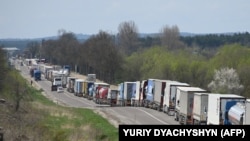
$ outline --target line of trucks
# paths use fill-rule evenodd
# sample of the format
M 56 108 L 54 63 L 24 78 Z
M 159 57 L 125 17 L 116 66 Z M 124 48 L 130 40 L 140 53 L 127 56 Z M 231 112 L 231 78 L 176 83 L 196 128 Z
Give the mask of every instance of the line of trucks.
M 36 59 L 27 59 L 23 62 L 29 67 L 30 75 L 30 76 L 34 78 L 35 81 L 43 80 L 41 78 L 43 74 L 44 78 L 51 82 L 51 91 L 56 91 L 59 86 L 65 88 L 66 88 L 67 81 L 66 83 L 67 77 L 71 76 L 70 75 L 70 66 L 68 65 L 59 66 L 55 65 L 50 65 L 43 63 L 38 63 L 38 60 Z
M 37 63 L 37 61 L 32 60 L 28 60 L 26 64 L 30 69 L 30 73 L 31 77 L 34 77 L 36 71 L 39 71 L 40 75 L 39 74 L 40 78 L 39 80 L 41 80 L 41 75 L 43 75 L 46 80 L 51 81 L 51 91 L 57 91 L 57 88 L 60 87 L 65 88 L 68 92 L 72 93 L 76 96 L 87 98 L 88 100 L 92 100 L 96 103 L 101 104 L 116 105 L 117 90 L 114 90 L 110 89 L 110 84 L 102 82 L 96 82 L 96 74 L 88 74 L 86 80 L 74 77 L 69 74 L 71 70 L 69 65 L 59 66 L 54 65 L 50 65 L 43 63 Z
M 71 76 L 67 78 L 67 84 L 66 88 L 68 92 L 72 93 L 76 96 L 83 97 L 89 100 L 93 100 L 95 103 L 100 104 L 105 104 L 112 105 L 110 106 L 116 105 L 116 100 L 118 92 L 118 90 L 112 89 L 110 88 L 110 84 L 102 82 L 96 82 L 96 74 L 88 74 L 86 80 L 74 77 Z
M 204 89 L 198 87 L 194 87 L 186 83 L 171 80 L 149 79 L 138 81 L 126 81 L 118 84 L 117 89 L 111 89 L 109 83 L 104 83 L 96 82 L 96 74 L 88 74 L 86 80 L 70 76 L 70 66 L 64 66 L 63 69 L 56 70 L 55 67 L 44 66 L 40 67 L 41 73 L 44 74 L 46 79 L 52 82 L 51 91 L 55 90 L 54 86 L 63 86 L 69 92 L 77 96 L 86 98 L 98 104 L 107 104 L 111 106 L 129 106 L 150 108 L 166 113 L 167 116 L 173 116 L 175 120 L 184 125 L 246 125 L 250 124 L 250 99 L 236 94 L 226 94 L 212 93 Z

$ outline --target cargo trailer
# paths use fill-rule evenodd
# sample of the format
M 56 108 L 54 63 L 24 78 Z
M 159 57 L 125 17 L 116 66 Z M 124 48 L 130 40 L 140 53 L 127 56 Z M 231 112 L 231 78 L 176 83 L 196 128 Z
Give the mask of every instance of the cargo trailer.
M 208 97 L 209 93 L 194 93 L 193 107 L 193 111 L 192 116 L 194 126 L 195 125 L 206 125 L 207 123 L 207 119 L 208 103 Z
M 75 80 L 74 91 L 74 95 L 77 96 L 82 97 L 83 95 L 83 84 L 84 80 L 82 79 L 77 79 Z
M 245 104 L 246 99 L 245 97 L 234 94 L 209 94 L 208 99 L 208 111 L 207 124 L 210 125 L 231 125 L 232 123 L 230 122 L 228 114 L 231 107 L 233 107 L 237 102 Z
M 167 83 L 164 91 L 163 106 L 163 112 L 168 114 L 170 116 L 174 116 L 175 111 L 176 95 L 177 87 L 180 86 L 184 87 L 188 87 L 190 86 L 189 84 L 176 81 L 172 81 Z
M 193 124 L 192 121 L 193 103 L 194 93 L 197 92 L 207 92 L 207 91 L 201 88 L 197 87 L 177 87 L 176 100 L 175 116 L 175 120 L 179 121 L 180 124 L 185 124 L 183 125 L 189 124 Z

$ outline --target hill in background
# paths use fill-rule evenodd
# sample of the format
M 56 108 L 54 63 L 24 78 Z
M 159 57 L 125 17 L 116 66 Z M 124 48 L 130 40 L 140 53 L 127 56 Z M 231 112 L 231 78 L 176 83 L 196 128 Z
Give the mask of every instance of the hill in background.
M 58 39 L 58 36 L 50 36 L 50 37 L 32 38 L 10 38 L 0 39 L 0 47 L 15 47 L 21 50 L 27 47 L 27 44 L 31 42 L 36 42 L 40 43 L 43 40 L 54 40 Z M 75 35 L 79 42 L 83 42 L 85 41 L 93 35 L 81 34 L 75 34 Z M 197 35 L 208 35 L 209 33 L 200 34 L 194 33 L 184 32 L 180 32 L 180 36 L 183 37 L 193 37 Z M 150 37 L 155 37 L 159 36 L 160 33 L 139 33 L 139 37 L 143 38 Z M 215 33 L 213 34 L 220 35 L 232 35 L 236 33 Z

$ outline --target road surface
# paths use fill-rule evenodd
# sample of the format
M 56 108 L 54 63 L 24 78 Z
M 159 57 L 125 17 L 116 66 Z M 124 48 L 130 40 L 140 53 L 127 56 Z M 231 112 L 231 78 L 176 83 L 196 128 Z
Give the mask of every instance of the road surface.
M 150 125 L 148 124 L 157 125 L 167 125 L 180 124 L 174 120 L 174 117 L 168 115 L 162 112 L 160 112 L 156 110 L 151 109 L 142 107 L 111 107 L 107 105 L 100 105 L 95 103 L 91 100 L 86 99 L 86 98 L 74 96 L 74 94 L 72 93 L 67 92 L 65 88 L 64 93 L 58 93 L 55 91 L 51 92 L 51 82 L 42 77 L 42 81 L 34 81 L 33 85 L 37 87 L 39 89 L 44 89 L 43 93 L 46 97 L 50 99 L 56 103 L 66 106 L 82 108 L 89 108 L 94 110 L 95 112 L 108 119 L 108 121 L 116 127 L 118 128 L 120 123 L 121 124 L 134 124 L 143 125 L 145 124 Z M 29 81 L 33 79 L 29 76 L 29 70 L 28 66 L 21 66 L 16 60 L 16 68 L 21 71 L 20 72 L 24 78 L 28 79 Z M 79 73 L 77 75 L 80 77 Z M 84 77 L 86 76 L 81 76 Z

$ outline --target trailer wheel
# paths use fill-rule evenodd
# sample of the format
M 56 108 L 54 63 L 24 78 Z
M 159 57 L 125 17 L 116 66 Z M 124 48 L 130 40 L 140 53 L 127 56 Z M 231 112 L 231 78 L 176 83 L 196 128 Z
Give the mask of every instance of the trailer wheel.
M 158 105 L 157 110 L 160 111 L 160 106 L 159 107 Z
M 167 115 L 171 116 L 170 115 L 170 111 L 168 107 L 167 108 Z
M 131 106 L 135 107 L 135 102 L 133 100 L 131 103 Z
M 162 109 L 163 113 L 166 113 L 165 109 L 166 107 L 166 105 L 164 105 L 163 107 L 163 111 Z
M 179 121 L 179 118 L 176 111 L 175 114 L 175 120 L 178 121 Z

